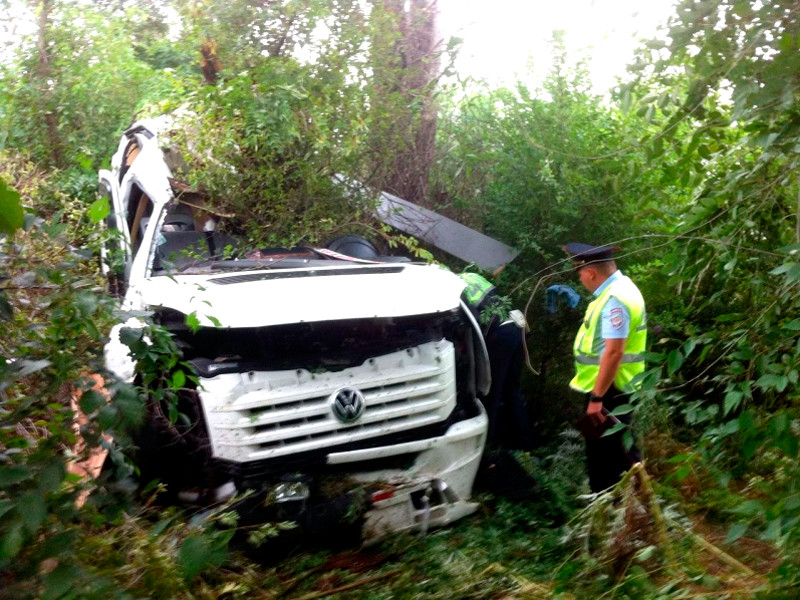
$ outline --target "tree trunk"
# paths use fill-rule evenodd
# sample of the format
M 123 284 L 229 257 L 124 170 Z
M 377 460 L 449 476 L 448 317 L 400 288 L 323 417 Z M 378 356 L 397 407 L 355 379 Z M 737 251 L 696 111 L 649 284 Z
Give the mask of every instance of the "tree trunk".
M 49 46 L 49 32 L 50 16 L 53 6 L 52 0 L 42 0 L 38 4 L 38 24 L 37 47 L 38 54 L 37 75 L 39 92 L 38 97 L 41 113 L 44 117 L 44 124 L 48 135 L 50 159 L 53 165 L 59 168 L 64 167 L 63 146 L 58 125 L 57 107 L 55 106 L 53 88 L 54 83 L 51 62 L 51 58 Z
M 385 115 L 389 122 L 384 124 L 382 139 L 377 141 L 382 145 L 378 156 L 389 156 L 380 184 L 387 191 L 419 204 L 430 204 L 427 200 L 429 174 L 434 155 L 437 120 L 437 107 L 434 95 L 435 86 L 439 76 L 440 60 L 443 44 L 437 28 L 438 6 L 437 0 L 383 0 L 383 6 L 394 19 L 396 39 L 388 68 L 385 73 L 378 74 L 383 86 L 380 94 L 385 98 L 397 93 L 391 104 L 391 114 Z
M 219 72 L 221 68 L 217 53 L 217 45 L 215 41 L 209 38 L 205 38 L 202 42 L 200 47 L 201 63 L 201 68 L 206 84 L 211 86 L 215 86 L 219 77 Z

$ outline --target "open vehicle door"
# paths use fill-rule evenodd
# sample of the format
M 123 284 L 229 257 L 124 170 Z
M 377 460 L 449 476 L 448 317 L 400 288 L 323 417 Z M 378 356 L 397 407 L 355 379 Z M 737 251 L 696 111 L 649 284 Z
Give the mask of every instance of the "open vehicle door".
M 111 172 L 107 170 L 101 170 L 99 174 L 99 182 L 100 194 L 108 199 L 111 210 L 105 220 L 105 224 L 109 234 L 109 238 L 101 250 L 102 256 L 102 271 L 109 281 L 109 287 L 112 294 L 119 297 L 124 294 L 125 283 L 130 273 L 130 268 L 132 261 L 132 255 L 130 235 L 125 218 L 120 196 L 119 185 Z

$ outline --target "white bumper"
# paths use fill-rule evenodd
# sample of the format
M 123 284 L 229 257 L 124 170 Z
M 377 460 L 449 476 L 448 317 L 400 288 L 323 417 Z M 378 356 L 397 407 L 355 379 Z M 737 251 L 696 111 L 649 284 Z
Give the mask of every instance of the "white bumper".
M 367 512 L 363 530 L 363 538 L 366 543 L 375 542 L 394 532 L 426 532 L 429 528 L 445 526 L 475 511 L 479 504 L 470 501 L 472 487 L 480 462 L 487 434 L 488 420 L 485 410 L 478 402 L 481 411 L 478 416 L 455 424 L 441 437 L 366 450 L 329 454 L 328 461 L 333 464 L 422 451 L 409 471 L 380 471 L 353 473 L 352 478 L 360 482 L 380 484 L 380 490 L 374 493 L 372 508 Z

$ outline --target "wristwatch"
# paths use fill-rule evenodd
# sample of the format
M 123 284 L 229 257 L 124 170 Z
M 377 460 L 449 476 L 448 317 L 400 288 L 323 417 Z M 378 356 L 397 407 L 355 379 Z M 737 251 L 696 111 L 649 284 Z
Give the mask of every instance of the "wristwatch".
M 602 398 L 598 396 L 593 392 L 589 392 L 589 401 L 592 402 L 598 402 L 602 403 Z

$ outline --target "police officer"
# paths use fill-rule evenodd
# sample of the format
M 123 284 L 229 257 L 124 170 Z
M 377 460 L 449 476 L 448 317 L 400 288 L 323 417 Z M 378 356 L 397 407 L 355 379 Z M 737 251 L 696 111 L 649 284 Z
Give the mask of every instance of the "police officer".
M 572 257 L 582 285 L 593 294 L 594 299 L 588 306 L 573 346 L 576 373 L 569 386 L 585 395 L 586 407 L 582 430 L 586 439 L 587 467 L 592 493 L 600 492 L 616 484 L 630 467 L 641 459 L 637 447 L 624 448 L 622 431 L 603 437 L 602 433 L 616 419 L 607 415 L 618 406 L 629 403 L 631 394 L 639 385 L 631 380 L 644 370 L 644 355 L 646 344 L 646 313 L 644 299 L 635 284 L 617 268 L 613 254 L 619 247 L 599 246 L 573 242 L 566 245 L 565 249 Z M 630 425 L 632 419 L 629 413 L 615 418 Z
M 461 296 L 481 326 L 489 356 L 492 382 L 490 391 L 483 401 L 489 420 L 487 439 L 488 446 L 528 449 L 533 445 L 526 405 L 520 386 L 520 379 L 524 361 L 523 332 L 513 320 L 507 319 L 508 313 L 502 305 L 501 299 L 494 285 L 477 273 L 466 272 L 459 275 L 468 284 Z
M 500 298 L 495 286 L 480 274 L 471 272 L 464 272 L 458 275 L 467 285 L 462 293 L 462 297 L 475 318 L 481 326 L 482 332 L 485 338 L 492 327 L 496 324 L 499 317 L 499 311 L 490 309 L 498 304 Z

